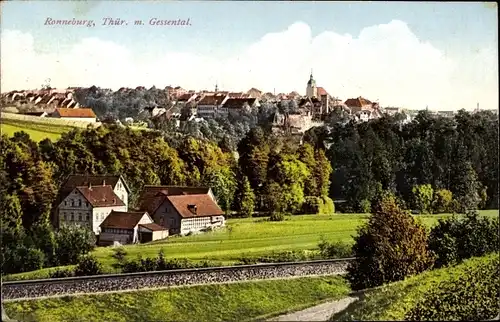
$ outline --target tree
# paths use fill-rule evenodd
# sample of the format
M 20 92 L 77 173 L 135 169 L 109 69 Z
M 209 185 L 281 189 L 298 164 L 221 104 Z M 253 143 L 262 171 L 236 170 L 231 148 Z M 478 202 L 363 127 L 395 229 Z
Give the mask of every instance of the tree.
M 452 212 L 453 210 L 453 193 L 450 191 L 445 189 L 441 189 L 434 192 L 434 196 L 432 206 L 434 213 L 445 213 Z
M 248 177 L 244 176 L 239 183 L 237 192 L 235 196 L 234 203 L 236 208 L 242 216 L 246 217 L 250 217 L 253 215 L 255 206 L 255 196 L 249 182 Z
M 376 205 L 376 210 L 371 216 L 368 222 L 358 230 L 358 235 L 354 237 L 355 243 L 353 248 L 356 260 L 349 264 L 347 276 L 354 290 L 358 290 L 381 285 L 385 283 L 401 280 L 410 275 L 417 274 L 427 269 L 432 265 L 433 259 L 428 249 L 426 232 L 424 226 L 416 221 L 411 215 L 399 208 L 393 195 L 387 193 L 380 203 Z
M 81 256 L 85 255 L 95 248 L 96 239 L 94 233 L 90 229 L 72 226 L 63 226 L 57 231 L 56 236 L 57 247 L 56 252 L 59 265 L 63 265 L 76 264 Z
M 499 246 L 500 238 L 498 233 L 500 228 L 498 218 L 493 219 L 479 216 L 477 212 L 473 211 L 467 213 L 464 218 L 453 217 L 439 220 L 437 225 L 432 228 L 429 235 L 429 248 L 436 256 L 435 266 L 440 267 L 457 263 L 465 259 L 472 257 L 480 257 L 499 250 Z
M 420 185 L 414 186 L 412 190 L 413 196 L 413 201 L 414 209 L 419 211 L 420 214 L 427 214 L 432 213 L 432 204 L 434 192 L 433 188 L 429 183 L 424 185 Z

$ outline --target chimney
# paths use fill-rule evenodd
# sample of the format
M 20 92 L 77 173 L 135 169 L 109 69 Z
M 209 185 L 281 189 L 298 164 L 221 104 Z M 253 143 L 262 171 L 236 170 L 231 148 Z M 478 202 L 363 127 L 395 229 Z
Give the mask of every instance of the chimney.
M 106 181 L 104 180 L 103 179 L 103 184 L 101 185 L 105 186 L 106 185 Z
M 113 198 L 113 204 L 116 204 L 116 198 Z
M 89 190 L 92 190 L 92 186 L 90 182 L 89 182 L 88 186 Z

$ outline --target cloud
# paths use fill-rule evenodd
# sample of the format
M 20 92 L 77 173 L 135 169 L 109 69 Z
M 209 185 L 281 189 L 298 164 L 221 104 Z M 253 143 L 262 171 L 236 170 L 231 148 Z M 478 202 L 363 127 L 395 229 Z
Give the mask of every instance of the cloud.
M 134 53 L 133 48 L 127 48 L 115 43 L 95 38 L 83 39 L 68 52 L 43 54 L 35 52 L 33 36 L 17 31 L 2 31 L 2 90 L 37 88 L 49 77 L 53 87 L 82 86 L 98 86 L 116 89 L 121 87 L 178 85 L 191 89 L 212 89 L 216 81 L 221 89 L 238 91 L 256 87 L 264 91 L 289 92 L 295 90 L 304 94 L 311 68 L 318 85 L 323 87 L 332 95 L 344 99 L 360 96 L 379 101 L 382 105 L 402 106 L 413 108 L 450 109 L 474 108 L 479 100 L 482 108 L 498 108 L 498 52 L 496 47 L 478 49 L 465 54 L 461 57 L 454 57 L 417 38 L 405 22 L 395 20 L 388 23 L 365 28 L 356 37 L 327 30 L 313 37 L 311 29 L 306 23 L 298 22 L 281 31 L 266 34 L 260 40 L 241 51 L 222 60 L 193 53 L 168 51 L 157 59 L 146 59 Z

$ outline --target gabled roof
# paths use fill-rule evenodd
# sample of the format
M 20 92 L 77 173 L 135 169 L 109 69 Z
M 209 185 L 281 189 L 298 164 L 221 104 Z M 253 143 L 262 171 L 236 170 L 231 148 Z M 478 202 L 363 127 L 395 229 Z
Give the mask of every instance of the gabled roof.
M 85 118 L 96 118 L 96 116 L 92 109 L 88 108 L 76 108 L 78 109 L 72 108 L 56 108 L 56 112 L 62 117 L 66 117 Z
M 140 221 L 146 214 L 152 222 L 153 221 L 147 212 L 121 212 L 113 210 L 105 219 L 101 224 L 100 227 L 110 228 L 129 229 L 134 229 L 138 225 Z
M 214 200 L 207 194 L 201 194 L 199 195 L 181 195 L 167 196 L 167 198 L 179 214 L 184 218 L 203 217 L 224 215 L 224 213 Z M 195 209 L 192 207 L 193 205 Z
M 327 91 L 322 87 L 317 87 L 317 94 L 319 97 L 323 96 L 328 95 Z
M 193 93 L 186 93 L 182 95 L 181 95 L 177 98 L 178 99 L 176 100 L 181 102 L 190 100 L 195 94 Z
M 345 105 L 346 105 L 349 107 L 362 107 L 368 105 L 372 105 L 372 102 L 360 96 L 361 97 L 348 99 L 345 101 Z
M 257 98 L 230 98 L 224 103 L 224 107 L 227 108 L 236 109 L 240 109 L 244 107 L 245 103 L 246 103 L 251 106 L 255 103 L 256 99 Z
M 94 186 L 105 185 L 110 185 L 114 188 L 119 181 L 121 179 L 128 193 L 132 192 L 131 191 L 123 177 L 120 175 L 94 175 L 76 174 L 72 174 L 74 175 L 69 175 L 65 182 L 62 186 L 61 193 L 68 193 L 72 191 L 75 187 L 80 186 L 88 186 L 89 184 Z
M 211 189 L 207 187 L 196 187 L 174 186 L 157 186 L 145 185 L 138 201 L 139 209 L 147 211 L 152 215 L 157 209 L 165 200 L 166 196 L 175 195 L 205 194 L 208 195 Z
M 80 186 L 76 188 L 85 198 L 93 207 L 104 207 L 121 206 L 125 206 L 124 202 L 115 194 L 111 185 L 101 185 L 99 186 Z
M 224 95 L 208 95 L 204 97 L 197 103 L 200 105 L 219 105 L 224 101 L 225 97 Z

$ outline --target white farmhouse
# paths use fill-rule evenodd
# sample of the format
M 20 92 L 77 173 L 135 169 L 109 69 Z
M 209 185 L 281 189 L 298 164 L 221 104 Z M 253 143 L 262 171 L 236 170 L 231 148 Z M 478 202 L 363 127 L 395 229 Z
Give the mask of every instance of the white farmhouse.
M 94 231 L 98 234 L 98 227 L 109 213 L 113 210 L 128 211 L 128 201 L 130 190 L 123 177 L 118 175 L 70 175 L 65 182 L 60 190 L 54 225 L 59 226 L 63 223 L 67 224 L 71 223 L 78 224 L 78 214 L 84 209 L 88 214 L 91 208 L 80 206 L 80 200 L 85 206 L 87 202 L 91 203 L 91 201 L 77 197 L 80 191 L 75 189 L 79 187 L 85 191 L 89 188 L 94 190 L 89 197 L 95 196 L 97 197 L 107 197 L 111 200 L 108 204 L 114 199 L 118 199 L 123 206 L 115 204 L 105 207 L 98 207 L 95 210 L 96 215 L 91 226 Z M 111 187 L 111 192 L 106 188 L 101 188 L 106 186 Z M 99 196 L 98 193 L 106 194 Z M 73 221 L 71 216 L 73 212 Z M 90 222 L 85 220 L 84 222 Z M 117 207 L 120 209 L 115 209 Z
M 111 185 L 92 186 L 90 183 L 88 186 L 77 186 L 68 194 L 58 206 L 59 222 L 59 226 L 68 225 L 73 225 L 90 228 L 97 236 L 100 232 L 100 225 L 112 211 L 127 211 L 127 206 L 118 196 L 113 190 Z

